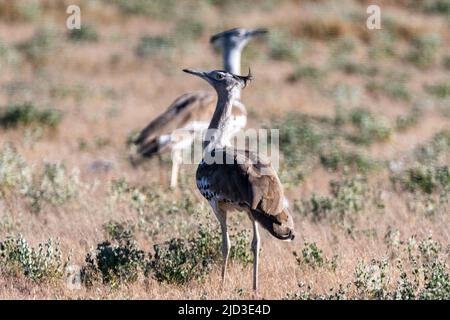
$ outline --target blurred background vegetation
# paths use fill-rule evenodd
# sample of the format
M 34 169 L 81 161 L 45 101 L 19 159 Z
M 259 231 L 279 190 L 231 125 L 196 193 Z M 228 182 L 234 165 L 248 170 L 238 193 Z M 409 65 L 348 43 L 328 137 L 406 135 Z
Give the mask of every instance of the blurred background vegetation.
M 270 31 L 266 38 L 249 44 L 243 52 L 242 70 L 251 67 L 256 79 L 242 93 L 249 112 L 249 127 L 280 129 L 281 167 L 279 173 L 294 213 L 300 241 L 284 247 L 265 236 L 262 271 L 262 297 L 298 299 L 329 298 L 433 299 L 450 297 L 449 271 L 450 121 L 450 2 L 446 0 L 345 0 L 341 1 L 259 0 L 160 0 L 0 0 L 0 283 L 9 289 L 0 292 L 0 297 L 60 297 L 250 298 L 249 227 L 240 213 L 232 216 L 234 252 L 231 285 L 224 291 L 218 290 L 219 235 L 214 218 L 196 192 L 193 174 L 196 166 L 184 166 L 180 190 L 168 192 L 168 156 L 135 170 L 128 162 L 126 139 L 163 110 L 182 92 L 211 88 L 182 74 L 181 68 L 215 69 L 221 67 L 221 55 L 207 42 L 212 34 L 234 27 L 266 27 Z M 80 266 L 83 290 L 69 291 L 64 284 L 68 265 Z M 381 30 L 369 30 L 366 26 L 368 4 L 378 4 L 381 9 Z M 81 30 L 66 29 L 67 6 L 74 4 L 81 7 Z

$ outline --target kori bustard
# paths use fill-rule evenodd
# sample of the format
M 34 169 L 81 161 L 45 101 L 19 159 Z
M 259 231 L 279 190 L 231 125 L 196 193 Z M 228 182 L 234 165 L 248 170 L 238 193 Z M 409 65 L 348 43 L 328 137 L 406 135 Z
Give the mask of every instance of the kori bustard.
M 179 168 L 182 161 L 182 151 L 191 148 L 196 132 L 201 132 L 207 128 L 215 107 L 215 94 L 208 92 L 197 91 L 185 94 L 176 99 L 168 108 L 168 109 L 148 124 L 133 142 L 137 147 L 136 154 L 130 157 L 132 164 L 137 165 L 147 158 L 158 155 L 171 149 L 172 166 L 170 186 L 173 188 L 177 186 Z M 223 50 L 223 63 L 225 70 L 239 75 L 241 66 L 241 54 L 248 41 L 256 36 L 266 33 L 266 29 L 259 28 L 255 29 L 234 28 L 212 36 L 210 42 Z M 237 92 L 232 111 L 233 116 L 230 128 L 232 136 L 246 126 L 247 118 L 246 107 L 240 102 L 240 92 Z
M 229 145 L 230 126 L 233 102 L 238 96 L 241 89 L 245 87 L 251 77 L 250 70 L 248 76 L 240 76 L 218 70 L 206 72 L 196 71 L 185 69 L 185 72 L 198 76 L 207 81 L 216 91 L 218 98 L 215 110 L 203 143 L 203 158 L 198 167 L 196 174 L 196 180 L 197 186 L 202 195 L 208 200 L 220 224 L 222 233 L 222 251 L 223 257 L 222 282 L 225 281 L 228 257 L 230 249 L 230 241 L 227 229 L 227 214 L 233 210 L 243 211 L 247 213 L 253 225 L 253 232 L 252 249 L 254 257 L 253 272 L 253 288 L 256 292 L 258 286 L 258 273 L 260 242 L 258 227 L 260 225 L 275 237 L 281 240 L 294 240 L 294 229 L 293 220 L 288 208 L 285 204 L 283 188 L 277 175 L 270 162 L 260 155 L 247 149 L 241 150 L 233 148 Z

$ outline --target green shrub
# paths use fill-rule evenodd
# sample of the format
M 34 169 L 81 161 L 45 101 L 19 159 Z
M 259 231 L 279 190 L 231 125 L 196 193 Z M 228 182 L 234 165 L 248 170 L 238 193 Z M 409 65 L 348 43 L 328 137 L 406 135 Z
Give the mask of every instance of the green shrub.
M 350 135 L 349 138 L 352 142 L 359 144 L 369 145 L 376 141 L 382 141 L 386 140 L 390 137 L 391 133 L 391 129 L 385 125 L 383 121 L 375 117 L 372 113 L 365 109 L 360 108 L 352 110 L 350 114 L 350 120 L 353 125 L 357 128 L 357 132 L 354 135 Z
M 27 22 L 34 21 L 41 16 L 42 12 L 41 4 L 37 1 L 31 1 L 27 0 L 25 1 L 18 0 L 14 1 L 0 1 L 0 16 L 2 20 L 10 22 Z
M 275 120 L 272 127 L 279 128 L 279 142 L 280 150 L 284 156 L 284 162 L 280 174 L 282 181 L 294 182 L 294 177 L 297 181 L 302 179 L 305 173 L 311 169 L 317 164 L 321 164 L 326 168 L 333 171 L 352 168 L 360 172 L 367 172 L 377 167 L 377 162 L 369 157 L 362 154 L 358 151 L 342 146 L 344 139 L 361 144 L 362 143 L 368 144 L 387 139 L 392 131 L 383 122 L 364 109 L 357 109 L 351 112 L 340 110 L 334 118 L 308 116 L 300 113 L 291 113 L 282 118 Z M 284 167 L 289 170 L 288 175 L 284 176 Z M 351 128 L 346 124 L 350 124 Z
M 171 52 L 174 48 L 174 44 L 172 40 L 166 37 L 162 36 L 146 36 L 141 37 L 135 51 L 138 56 L 143 58 L 148 57 L 154 56 L 159 54 Z
M 419 109 L 415 108 L 413 108 L 408 114 L 404 115 L 397 116 L 396 121 L 395 129 L 398 131 L 403 131 L 415 126 L 416 126 L 421 116 L 421 113 Z
M 388 277 L 389 265 L 387 261 L 383 259 L 383 260 L 372 259 L 369 263 L 365 263 L 362 261 L 359 262 L 355 268 L 355 278 L 353 282 L 354 286 L 355 286 L 358 297 L 364 298 L 377 299 L 387 299 L 389 295 L 388 290 Z
M 220 233 L 216 230 L 212 230 L 208 227 L 201 225 L 197 236 L 186 239 L 177 239 L 175 238 L 161 244 L 157 244 L 153 247 L 155 252 L 150 265 L 150 269 L 155 277 L 158 281 L 182 285 L 194 280 L 201 280 L 211 271 L 212 267 L 222 259 L 221 250 L 221 238 Z M 241 231 L 231 238 L 232 247 L 231 247 L 229 259 L 239 261 L 245 264 L 251 261 L 249 250 L 249 244 L 247 232 Z
M 24 160 L 11 145 L 5 145 L 0 151 L 0 196 L 4 195 L 8 190 L 19 188 L 23 185 L 29 180 L 30 172 L 26 163 Z
M 85 264 L 81 270 L 81 277 L 82 281 L 86 286 L 90 287 L 96 282 L 101 282 L 109 285 L 114 288 L 119 287 L 120 285 L 134 282 L 138 280 L 140 274 L 144 274 L 149 261 L 149 255 L 139 248 L 134 238 L 134 228 L 128 226 L 117 222 L 109 222 L 103 226 L 110 240 L 99 243 L 95 251 L 88 253 L 85 259 Z
M 341 38 L 338 38 L 334 43 L 332 46 L 330 53 L 334 56 L 347 56 L 349 55 L 356 49 L 357 45 L 356 39 L 352 37 L 345 37 Z
M 21 126 L 39 125 L 54 128 L 59 124 L 62 119 L 62 113 L 54 109 L 39 110 L 31 103 L 22 103 L 24 104 L 9 105 L 0 115 L 0 126 L 7 128 Z
M 269 39 L 270 57 L 275 60 L 297 61 L 301 55 L 303 48 L 303 43 L 295 39 L 286 31 L 278 30 L 279 31 L 270 32 Z
M 151 1 L 145 0 L 117 0 L 109 1 L 107 2 L 115 4 L 123 13 L 134 15 L 139 15 L 150 16 L 156 18 L 164 18 L 172 16 L 176 8 L 180 3 L 178 3 L 174 0 L 155 0 Z
M 42 28 L 37 30 L 31 38 L 19 44 L 18 47 L 19 51 L 21 51 L 34 67 L 40 67 L 46 64 L 50 61 L 50 57 L 56 48 L 55 37 L 56 36 L 54 30 L 47 28 Z
M 176 22 L 175 34 L 177 39 L 183 41 L 181 42 L 186 42 L 199 39 L 203 35 L 204 31 L 204 26 L 202 22 L 192 17 L 183 18 Z
M 441 47 L 441 38 L 436 34 L 429 34 L 427 35 L 421 35 L 413 38 L 412 43 L 413 48 L 409 55 L 409 60 L 415 64 L 420 67 L 429 67 L 435 62 L 439 48 Z
M 326 168 L 332 171 L 336 171 L 349 168 L 353 168 L 357 171 L 363 173 L 367 173 L 375 168 L 377 164 L 374 160 L 367 156 L 358 152 L 354 151 L 347 151 L 343 150 L 335 146 L 331 146 L 321 151 L 320 156 L 320 160 L 322 165 Z
M 393 176 L 392 179 L 394 183 L 400 183 L 403 189 L 412 192 L 422 192 L 428 194 L 444 190 L 450 190 L 450 172 L 448 166 L 437 167 L 427 166 L 416 166 L 406 170 L 399 175 Z
M 318 198 L 315 194 L 308 200 L 295 201 L 295 210 L 304 215 L 311 215 L 313 221 L 319 221 L 326 218 L 338 221 L 342 221 L 347 216 L 361 212 L 368 204 L 367 197 L 369 193 L 365 178 L 358 176 L 352 177 L 345 177 L 341 180 L 334 180 L 330 182 L 331 196 L 327 197 L 323 196 Z
M 306 160 L 308 156 L 319 151 L 320 146 L 324 138 L 323 134 L 316 128 L 313 125 L 307 115 L 296 113 L 292 113 L 287 115 L 283 118 L 276 121 L 273 125 L 274 128 L 279 128 L 280 132 L 279 141 L 281 150 L 285 156 L 288 164 L 296 165 L 300 164 Z
M 430 94 L 431 94 L 441 99 L 445 98 L 450 97 L 450 81 L 445 81 L 431 85 L 425 86 L 425 90 Z
M 403 100 L 408 101 L 411 99 L 411 95 L 407 86 L 405 80 L 387 79 L 382 82 L 378 81 L 370 81 L 366 84 L 366 88 L 370 93 L 378 95 L 383 94 L 393 99 L 398 100 Z
M 78 197 L 80 184 L 79 179 L 79 170 L 73 170 L 69 175 L 63 163 L 45 163 L 42 173 L 35 173 L 31 181 L 21 187 L 20 192 L 28 199 L 31 211 L 38 213 L 43 209 L 44 205 L 49 204 L 55 206 L 60 206 Z
M 392 33 L 388 32 L 389 31 L 384 32 L 380 29 L 372 38 L 369 45 L 368 50 L 368 54 L 371 59 L 379 60 L 391 58 L 396 56 L 396 49 L 395 45 L 396 43 L 395 38 Z
M 51 239 L 44 243 L 38 244 L 37 248 L 33 248 L 20 234 L 17 238 L 10 237 L 0 243 L 0 272 L 7 275 L 13 276 L 21 274 L 34 281 L 57 279 L 62 277 L 68 261 L 63 260 L 59 243 Z
M 98 34 L 96 30 L 93 26 L 83 24 L 80 29 L 73 29 L 68 32 L 68 36 L 71 41 L 78 42 L 97 42 L 98 40 Z
M 450 3 L 446 0 L 430 0 L 428 1 L 423 1 L 423 2 L 422 6 L 424 11 L 428 13 L 434 13 L 446 15 L 444 14 L 450 14 Z
M 19 60 L 18 58 L 19 56 L 15 48 L 11 45 L 10 45 L 1 39 L 0 40 L 0 65 L 3 68 L 10 65 L 15 66 L 16 64 Z
M 448 300 L 450 296 L 450 278 L 448 266 L 445 261 L 448 256 L 447 250 L 438 242 L 429 237 L 425 239 L 418 241 L 414 235 L 405 241 L 400 240 L 393 259 L 372 259 L 368 262 L 360 260 L 355 267 L 353 279 L 349 282 L 339 283 L 336 288 L 331 288 L 323 293 L 315 290 L 312 284 L 306 286 L 306 291 L 304 282 L 299 284 L 300 291 L 286 294 L 285 299 L 303 300 L 308 299 L 324 299 L 328 300 L 353 298 L 358 299 L 409 300 Z M 321 256 L 320 249 L 306 249 L 306 256 L 311 257 Z M 317 261 L 313 257 L 311 261 Z
M 443 59 L 443 65 L 445 69 L 450 70 L 450 55 L 446 55 Z
M 307 80 L 316 81 L 322 77 L 324 72 L 315 67 L 311 66 L 297 66 L 294 71 L 294 72 L 289 75 L 287 79 L 290 82 L 295 82 L 303 80 Z
M 338 65 L 339 69 L 346 73 L 346 74 L 353 75 L 361 75 L 368 76 L 372 77 L 378 74 L 379 71 L 377 67 L 373 65 L 362 64 L 350 61 L 344 61 Z
M 295 250 L 293 253 L 294 257 L 295 257 L 298 264 L 305 264 L 311 266 L 312 268 L 321 267 L 324 263 L 325 258 L 322 250 L 318 248 L 315 242 L 311 243 L 305 242 L 303 248 L 301 252 L 301 257 Z
M 38 170 L 33 170 L 11 146 L 7 146 L 2 150 L 0 150 L 0 195 L 5 195 L 13 191 L 17 195 L 24 197 L 33 212 L 40 212 L 45 205 L 49 204 L 55 206 L 60 206 L 70 201 L 75 199 L 79 196 L 81 184 L 79 180 L 79 171 L 75 169 L 69 174 L 64 165 L 60 163 L 45 163 L 42 171 Z
M 284 300 L 348 300 L 347 293 L 348 295 L 348 288 L 341 285 L 336 289 L 334 288 L 330 288 L 327 293 L 318 293 L 314 291 L 312 285 L 306 285 L 302 282 L 298 285 L 300 289 L 298 292 L 292 292 L 285 295 Z
M 430 164 L 439 162 L 441 158 L 445 158 L 448 154 L 450 150 L 450 130 L 442 130 L 434 135 L 432 139 L 426 143 L 418 147 L 414 152 L 415 160 L 422 164 Z

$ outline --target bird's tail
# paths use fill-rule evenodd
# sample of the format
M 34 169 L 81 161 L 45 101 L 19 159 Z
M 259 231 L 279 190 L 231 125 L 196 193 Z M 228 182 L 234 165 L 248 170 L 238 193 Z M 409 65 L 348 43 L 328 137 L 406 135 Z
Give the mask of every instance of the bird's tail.
M 272 235 L 278 239 L 286 241 L 292 241 L 295 237 L 294 226 L 292 216 L 287 206 L 279 214 L 273 215 L 266 214 L 262 210 L 258 209 L 255 210 L 251 209 L 251 212 L 254 219 L 263 226 L 263 228 L 269 231 Z
M 172 142 L 169 138 L 165 137 L 159 137 L 154 139 L 149 142 L 138 147 L 129 157 L 130 162 L 134 167 L 138 166 L 146 160 L 153 157 L 161 154 L 168 150 Z

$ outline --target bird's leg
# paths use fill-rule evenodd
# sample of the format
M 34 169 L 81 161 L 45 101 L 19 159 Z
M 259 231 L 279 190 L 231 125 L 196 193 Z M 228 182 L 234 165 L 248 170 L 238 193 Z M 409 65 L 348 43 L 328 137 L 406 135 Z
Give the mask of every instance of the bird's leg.
M 213 203 L 215 204 L 212 206 L 215 213 L 219 221 L 221 227 L 222 237 L 222 253 L 223 257 L 222 274 L 222 286 L 224 285 L 227 271 L 227 266 L 228 258 L 230 250 L 230 241 L 228 232 L 227 227 L 227 220 L 226 222 L 227 217 L 226 212 L 220 209 L 217 203 Z
M 176 149 L 172 150 L 172 166 L 171 179 L 170 186 L 172 189 L 177 187 L 178 179 L 179 166 L 180 166 L 182 158 L 181 155 L 181 150 L 179 149 Z
M 222 285 L 224 285 L 225 279 L 226 278 L 227 266 L 228 258 L 230 250 L 230 241 L 226 223 L 226 218 L 225 216 L 224 222 L 221 222 L 222 236 L 222 252 L 223 258 L 222 279 Z
M 251 244 L 254 257 L 253 266 L 253 290 L 257 292 L 258 286 L 258 270 L 259 262 L 260 242 L 260 238 L 258 228 L 258 223 L 256 220 L 252 220 L 253 222 L 253 237 L 252 244 Z
M 163 167 L 164 163 L 163 164 L 163 159 L 161 154 L 158 154 L 157 156 L 159 169 L 160 177 L 160 183 L 165 184 L 166 182 L 166 172 Z

